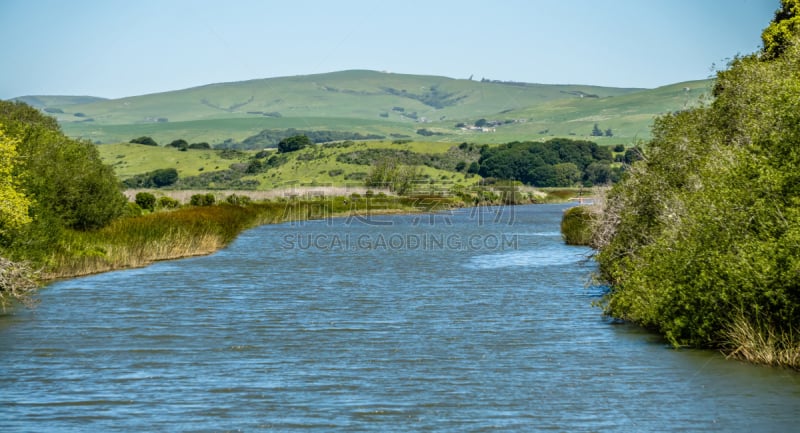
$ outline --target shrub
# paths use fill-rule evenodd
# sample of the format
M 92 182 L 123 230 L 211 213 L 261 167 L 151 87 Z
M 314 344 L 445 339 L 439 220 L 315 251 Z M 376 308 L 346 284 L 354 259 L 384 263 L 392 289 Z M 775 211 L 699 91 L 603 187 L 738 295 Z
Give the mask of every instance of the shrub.
M 146 136 L 142 136 L 142 137 L 135 138 L 131 140 L 130 139 L 130 143 L 146 145 L 153 146 L 158 146 L 158 143 L 150 137 Z
M 174 168 L 168 168 L 166 169 L 159 169 L 154 171 L 150 173 L 150 178 L 154 187 L 161 187 L 168 186 L 173 184 L 177 181 L 178 177 L 178 171 Z
M 188 142 L 186 140 L 182 139 L 177 139 L 172 141 L 172 142 L 168 144 L 169 147 L 180 148 L 185 148 L 188 146 Z
M 155 211 L 156 198 L 153 194 L 146 192 L 138 192 L 135 197 L 135 202 L 141 209 L 151 211 Z
M 589 208 L 585 206 L 578 206 L 567 209 L 563 214 L 560 228 L 562 236 L 566 244 L 571 245 L 582 245 L 586 246 L 590 245 L 592 237 L 592 222 L 593 214 Z
M 207 193 L 205 194 L 196 194 L 191 196 L 190 201 L 191 206 L 209 206 L 213 205 L 216 201 L 216 197 L 211 193 Z
M 166 209 L 174 209 L 180 207 L 180 202 L 177 200 L 167 196 L 159 197 L 156 203 L 157 208 Z
M 242 206 L 246 205 L 251 203 L 251 197 L 243 195 L 232 194 L 226 198 L 226 203 L 233 205 Z

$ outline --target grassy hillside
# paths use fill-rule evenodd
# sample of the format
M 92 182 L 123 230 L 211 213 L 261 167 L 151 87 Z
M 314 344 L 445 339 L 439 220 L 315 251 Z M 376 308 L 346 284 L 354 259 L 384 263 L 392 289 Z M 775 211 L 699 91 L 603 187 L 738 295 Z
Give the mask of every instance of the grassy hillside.
M 474 147 L 472 153 L 459 152 L 453 143 L 433 142 L 417 142 L 397 143 L 389 141 L 352 142 L 347 145 L 334 144 L 314 146 L 286 154 L 286 161 L 279 165 L 259 173 L 244 175 L 240 181 L 256 181 L 257 185 L 246 189 L 267 190 L 291 186 L 327 185 L 332 186 L 363 186 L 363 178 L 371 169 L 371 165 L 343 162 L 342 155 L 379 149 L 395 151 L 407 151 L 419 154 L 436 155 L 445 158 L 449 151 L 454 154 L 449 159 L 468 162 L 478 159 L 478 149 Z M 102 160 L 113 166 L 119 178 L 125 180 L 135 175 L 167 168 L 176 168 L 183 183 L 187 178 L 205 175 L 221 177 L 233 165 L 245 164 L 255 155 L 257 151 L 181 150 L 173 148 L 148 146 L 136 144 L 124 143 L 98 146 Z M 420 166 L 425 182 L 441 185 L 471 185 L 480 178 L 452 170 Z M 227 183 L 213 182 L 202 187 L 228 188 Z M 183 187 L 192 187 L 184 182 Z
M 355 70 L 323 74 L 222 83 L 169 92 L 110 100 L 87 100 L 46 97 L 25 97 L 20 99 L 34 101 L 38 106 L 54 113 L 68 135 L 86 138 L 99 143 L 127 141 L 134 137 L 148 135 L 162 143 L 179 138 L 216 144 L 228 140 L 239 142 L 265 129 L 302 129 L 347 131 L 385 135 L 398 134 L 423 139 L 416 131 L 423 128 L 438 134 L 424 140 L 458 142 L 465 141 L 494 143 L 542 138 L 552 135 L 586 137 L 596 122 L 604 129 L 611 128 L 615 135 L 604 143 L 628 142 L 648 136 L 650 123 L 655 115 L 680 109 L 699 99 L 701 92 L 709 87 L 708 82 L 681 83 L 653 90 L 571 85 L 551 85 L 499 82 L 486 82 L 431 76 L 386 73 Z M 472 124 L 481 118 L 502 123 L 491 132 L 464 131 L 454 126 L 459 123 Z

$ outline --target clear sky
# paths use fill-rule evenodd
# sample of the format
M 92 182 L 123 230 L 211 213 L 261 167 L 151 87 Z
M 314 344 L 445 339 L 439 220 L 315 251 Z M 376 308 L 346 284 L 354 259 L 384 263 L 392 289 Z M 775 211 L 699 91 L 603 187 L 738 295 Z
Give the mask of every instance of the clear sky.
M 556 84 L 588 84 L 624 87 L 652 87 L 711 76 L 712 64 L 723 65 L 734 55 L 755 52 L 760 46 L 760 31 L 769 24 L 780 0 L 411 0 L 377 1 L 345 0 L 323 1 L 301 0 L 0 0 L 0 39 L 4 43 L 0 56 L 0 99 L 33 94 L 85 95 L 119 97 L 179 89 L 212 83 L 281 76 L 310 74 L 349 69 L 366 69 L 478 79 L 482 78 Z

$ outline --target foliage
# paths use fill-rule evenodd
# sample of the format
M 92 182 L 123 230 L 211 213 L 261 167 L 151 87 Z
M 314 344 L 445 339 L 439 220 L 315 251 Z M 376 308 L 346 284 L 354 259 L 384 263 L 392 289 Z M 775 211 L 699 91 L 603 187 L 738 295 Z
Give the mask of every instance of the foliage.
M 188 143 L 186 140 L 182 139 L 176 139 L 171 142 L 166 146 L 170 147 L 179 148 L 184 148 L 188 147 Z
M 768 27 L 762 32 L 763 52 L 764 59 L 773 59 L 779 57 L 788 47 L 800 33 L 800 0 L 781 0 L 781 6 L 775 13 L 775 17 Z
M 284 153 L 293 152 L 304 148 L 313 144 L 309 138 L 305 135 L 294 135 L 296 136 L 289 137 L 282 140 L 278 143 L 278 153 Z
M 365 134 L 350 132 L 323 130 L 300 130 L 293 128 L 282 130 L 263 130 L 257 134 L 246 138 L 238 145 L 232 145 L 230 146 L 245 149 L 255 149 L 273 147 L 277 147 L 279 143 L 283 140 L 300 135 L 305 135 L 312 143 L 326 143 L 338 141 L 353 140 L 362 140 L 383 139 L 385 136 L 374 134 Z
M 216 202 L 216 198 L 214 194 L 210 193 L 204 194 L 196 194 L 191 196 L 190 201 L 190 205 L 195 206 L 211 206 Z
M 779 53 L 770 51 L 735 59 L 728 69 L 717 74 L 716 99 L 711 106 L 665 115 L 654 124 L 653 139 L 645 146 L 642 160 L 634 163 L 623 181 L 610 190 L 593 242 L 599 249 L 600 278 L 612 286 L 603 303 L 607 314 L 658 330 L 674 345 L 721 347 L 737 353 L 730 329 L 766 330 L 787 337 L 777 339 L 797 347 L 800 325 L 800 288 L 797 277 L 800 270 L 800 155 L 800 49 L 796 35 Z
M 18 182 L 13 175 L 15 166 L 18 164 L 17 157 L 17 146 L 19 141 L 11 137 L 7 137 L 0 124 L 0 237 L 5 232 L 6 228 L 15 229 L 31 222 L 28 212 L 31 202 L 20 189 Z
M 249 196 L 243 195 L 232 194 L 226 197 L 225 202 L 232 205 L 240 206 L 244 206 L 250 204 L 251 200 Z
M 521 181 L 527 184 L 542 187 L 557 187 L 572 186 L 581 181 L 589 185 L 615 181 L 619 174 L 611 168 L 612 155 L 609 149 L 588 141 L 577 141 L 566 139 L 552 139 L 546 142 L 515 142 L 493 148 L 484 148 L 480 159 L 478 172 L 481 176 Z
M 9 135 L 15 136 L 20 140 L 17 148 L 20 158 L 15 171 L 21 190 L 32 200 L 31 215 L 40 222 L 51 219 L 60 221 L 62 226 L 86 230 L 102 227 L 121 214 L 126 200 L 119 190 L 119 186 L 111 168 L 103 164 L 95 146 L 91 143 L 67 138 L 51 124 L 52 119 L 38 114 L 38 118 L 23 106 L 0 101 L 9 117 L 0 120 L 8 126 Z M 25 117 L 24 123 L 14 120 Z
M 159 169 L 146 173 L 137 175 L 123 181 L 124 186 L 131 188 L 159 188 L 173 185 L 178 179 L 178 171 L 174 168 L 168 168 L 164 169 Z
M 156 207 L 160 209 L 175 209 L 180 207 L 180 202 L 177 200 L 167 196 L 162 196 L 157 199 L 156 203 Z
M 26 224 L 5 224 L 0 235 L 0 249 L 6 257 L 17 262 L 28 261 L 37 267 L 45 264 L 52 249 L 61 242 L 64 231 L 68 229 L 93 230 L 104 226 L 123 213 L 127 200 L 121 192 L 113 171 L 100 160 L 96 147 L 90 143 L 64 137 L 54 119 L 23 103 L 0 101 L 0 123 L 4 124 L 5 134 L 3 141 L 5 155 L 10 155 L 8 143 L 13 141 L 18 157 L 13 159 L 14 163 L 1 165 L 10 173 L 15 194 L 14 201 L 21 195 L 27 198 L 28 206 L 26 214 L 30 222 Z
M 566 210 L 563 215 L 560 229 L 563 237 L 566 244 L 571 245 L 583 245 L 587 246 L 591 244 L 593 224 L 593 220 L 596 216 L 595 212 L 587 206 L 576 206 Z
M 135 138 L 131 140 L 130 139 L 130 143 L 146 145 L 153 146 L 158 146 L 158 144 L 155 140 L 148 136 L 140 136 L 142 137 Z
M 415 152 L 408 149 L 397 149 L 373 148 L 338 154 L 337 161 L 342 163 L 364 165 L 373 165 L 378 161 L 390 159 L 395 160 L 400 164 L 407 165 L 422 165 L 438 169 L 453 171 L 458 171 L 457 166 L 462 162 L 466 163 L 466 161 L 476 162 L 480 155 L 478 151 L 473 147 L 463 146 L 451 147 L 446 153 L 429 153 Z
M 138 192 L 135 197 L 135 202 L 141 209 L 151 211 L 155 210 L 156 201 L 156 197 L 152 193 L 144 192 Z
M 391 158 L 384 158 L 376 162 L 365 180 L 365 186 L 370 187 L 386 188 L 400 195 L 404 195 L 410 192 L 416 182 L 422 180 L 422 174 L 418 167 L 414 166 L 402 165 L 397 159 Z

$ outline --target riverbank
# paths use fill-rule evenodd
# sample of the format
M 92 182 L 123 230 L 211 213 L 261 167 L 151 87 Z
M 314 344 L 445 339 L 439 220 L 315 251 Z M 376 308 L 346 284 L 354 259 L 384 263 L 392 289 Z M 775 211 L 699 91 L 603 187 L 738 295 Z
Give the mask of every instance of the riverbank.
M 722 329 L 718 332 L 719 336 L 713 344 L 688 346 L 718 350 L 728 358 L 755 364 L 790 368 L 800 371 L 800 342 L 797 338 L 798 332 L 784 331 L 766 321 L 753 321 L 734 308 L 725 313 L 725 317 L 720 319 Z M 562 236 L 566 244 L 595 247 L 603 244 L 603 227 L 600 223 L 602 208 L 597 206 L 576 206 L 566 211 L 562 217 L 561 228 Z M 655 330 L 664 336 L 663 330 L 647 326 L 639 321 L 619 316 L 608 309 L 608 303 L 613 301 L 614 291 L 620 288 L 613 285 L 602 301 L 606 315 L 631 322 Z

